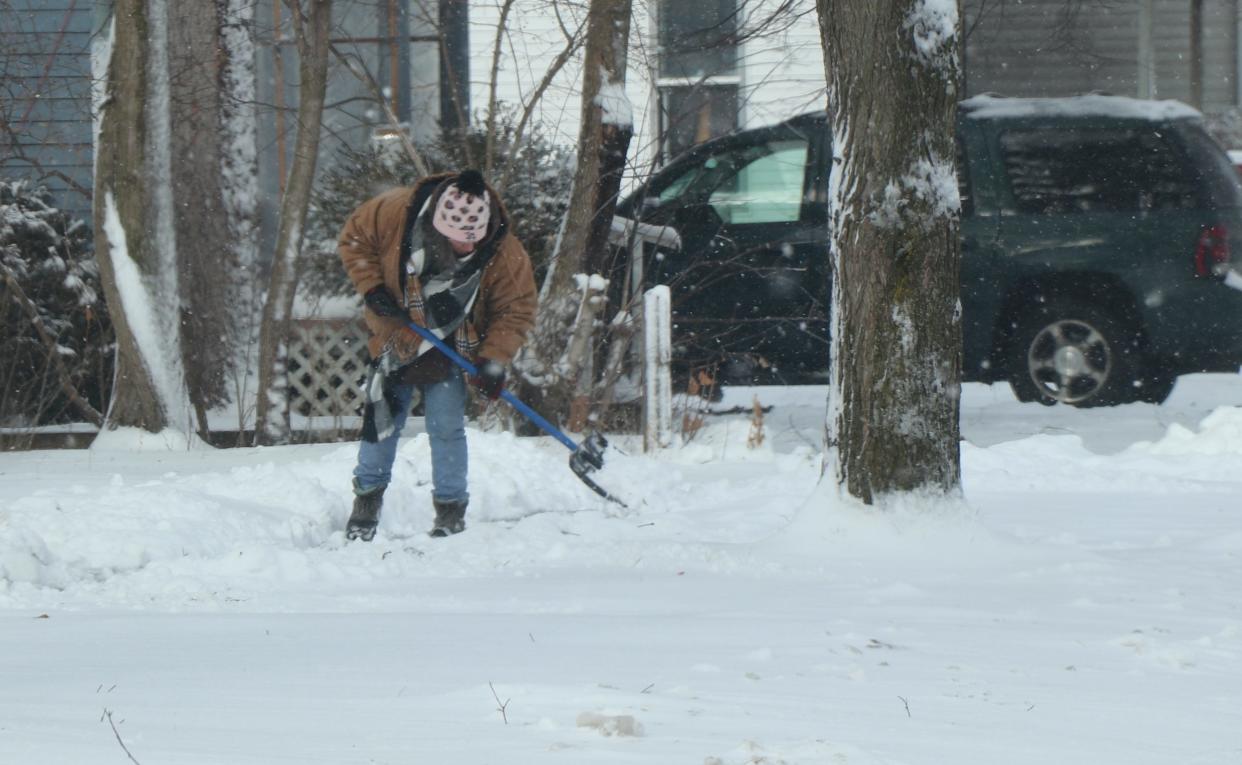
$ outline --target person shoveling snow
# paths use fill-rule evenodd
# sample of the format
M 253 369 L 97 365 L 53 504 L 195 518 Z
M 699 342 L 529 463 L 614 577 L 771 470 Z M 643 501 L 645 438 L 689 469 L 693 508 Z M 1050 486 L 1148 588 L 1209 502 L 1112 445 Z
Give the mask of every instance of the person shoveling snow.
M 469 497 L 467 483 L 468 456 L 465 432 L 466 381 L 464 372 L 410 326 L 411 321 L 474 362 L 475 372 L 468 380 L 492 400 L 502 395 L 506 368 L 534 325 L 537 297 L 531 262 L 521 242 L 509 230 L 509 217 L 498 195 L 475 169 L 459 173 L 428 176 L 411 186 L 390 190 L 362 204 L 350 217 L 339 236 L 338 250 L 347 274 L 365 301 L 364 316 L 372 335 L 367 345 L 373 359 L 364 392 L 364 422 L 354 481 L 355 500 L 347 528 L 348 539 L 372 540 L 377 528 L 385 490 L 390 481 L 399 435 L 417 395 L 422 398 L 431 450 L 433 499 L 436 515 L 430 535 L 441 537 L 463 532 Z

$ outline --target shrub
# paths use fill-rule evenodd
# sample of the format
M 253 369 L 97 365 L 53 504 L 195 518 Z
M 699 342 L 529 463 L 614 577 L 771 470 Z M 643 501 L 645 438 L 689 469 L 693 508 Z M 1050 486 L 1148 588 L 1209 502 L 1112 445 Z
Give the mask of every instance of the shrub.
M 102 410 L 110 388 L 113 351 L 111 324 L 102 298 L 97 264 L 93 256 L 89 226 L 55 207 L 45 188 L 31 188 L 24 181 L 0 182 L 0 322 L 0 426 L 25 427 L 83 419 L 72 409 L 60 386 L 60 376 L 29 312 L 32 305 L 46 333 L 55 339 L 55 349 L 72 384 L 93 407 Z

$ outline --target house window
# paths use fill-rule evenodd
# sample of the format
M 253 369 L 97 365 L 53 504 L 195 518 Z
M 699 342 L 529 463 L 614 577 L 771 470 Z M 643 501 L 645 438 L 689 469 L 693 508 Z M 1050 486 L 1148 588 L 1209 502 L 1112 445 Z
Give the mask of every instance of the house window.
M 667 160 L 708 139 L 731 132 L 738 127 L 738 91 L 737 0 L 661 0 L 657 15 L 659 52 L 657 88 L 659 92 L 659 131 L 662 160 Z
M 663 159 L 670 159 L 690 148 L 711 138 L 731 132 L 738 127 L 738 90 L 736 84 L 705 84 L 660 86 L 661 144 L 664 150 Z

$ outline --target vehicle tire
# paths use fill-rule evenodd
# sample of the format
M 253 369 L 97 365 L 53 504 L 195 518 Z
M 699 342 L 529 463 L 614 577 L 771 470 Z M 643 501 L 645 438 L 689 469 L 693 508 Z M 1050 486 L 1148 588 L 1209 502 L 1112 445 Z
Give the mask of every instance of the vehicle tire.
M 1109 406 L 1135 401 L 1144 387 L 1142 358 L 1138 332 L 1132 325 L 1108 310 L 1080 302 L 1068 301 L 1051 301 L 1020 318 L 1010 343 L 1007 363 L 1011 387 L 1019 401 L 1037 401 L 1048 405 L 1062 403 L 1080 407 Z
M 1157 404 L 1163 403 L 1170 395 L 1176 383 L 1177 375 L 1158 361 L 1148 360 L 1144 368 L 1140 386 L 1136 390 L 1135 401 Z

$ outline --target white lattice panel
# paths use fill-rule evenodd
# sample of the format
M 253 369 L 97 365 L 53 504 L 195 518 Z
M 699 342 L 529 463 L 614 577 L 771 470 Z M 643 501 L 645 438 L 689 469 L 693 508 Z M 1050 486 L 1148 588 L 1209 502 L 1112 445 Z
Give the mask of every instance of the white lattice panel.
M 367 370 L 368 358 L 366 343 L 368 332 L 364 324 L 357 320 L 301 320 L 293 323 L 289 352 L 290 410 L 309 417 L 346 417 L 356 415 L 361 405 L 361 386 Z

